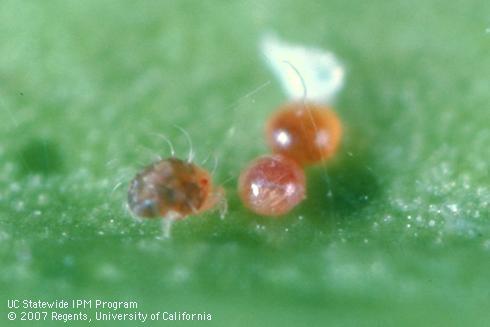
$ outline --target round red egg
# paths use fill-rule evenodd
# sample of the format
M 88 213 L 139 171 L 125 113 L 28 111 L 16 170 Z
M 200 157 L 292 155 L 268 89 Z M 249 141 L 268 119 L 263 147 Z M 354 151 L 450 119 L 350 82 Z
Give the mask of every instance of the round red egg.
M 245 206 L 257 214 L 267 216 L 278 216 L 283 215 L 289 212 L 305 198 L 306 187 L 305 186 L 305 176 L 303 170 L 296 162 L 281 155 L 266 155 L 258 158 L 251 162 L 242 172 L 239 179 L 238 191 L 242 201 Z
M 285 105 L 272 115 L 267 124 L 266 129 L 266 136 L 268 144 L 273 153 L 281 154 L 298 162 L 301 166 L 305 166 L 320 163 L 332 157 L 336 152 L 340 144 L 342 133 L 342 128 L 341 123 L 337 115 L 328 107 L 321 105 L 310 103 L 292 103 Z

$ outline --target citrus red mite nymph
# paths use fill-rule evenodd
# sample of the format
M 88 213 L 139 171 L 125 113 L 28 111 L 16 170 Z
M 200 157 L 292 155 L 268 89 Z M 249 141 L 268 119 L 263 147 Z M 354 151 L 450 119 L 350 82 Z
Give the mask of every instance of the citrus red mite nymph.
M 272 115 L 267 124 L 266 129 L 266 136 L 268 144 L 273 153 L 278 153 L 288 157 L 298 162 L 301 166 L 305 166 L 319 163 L 328 159 L 336 152 L 341 140 L 342 128 L 340 121 L 336 114 L 326 106 L 310 103 L 300 103 L 299 102 L 285 105 Z
M 305 198 L 305 176 L 303 170 L 296 162 L 281 155 L 266 155 L 258 158 L 249 164 L 242 172 L 239 179 L 238 191 L 242 201 L 246 207 L 258 214 L 266 216 L 279 216 L 287 213 L 291 210 Z
M 136 216 L 148 218 L 153 218 L 162 217 L 170 220 L 181 219 L 191 215 L 198 214 L 212 208 L 219 203 L 224 204 L 224 192 L 222 188 L 214 188 L 212 183 L 211 176 L 207 171 L 191 162 L 185 161 L 173 157 L 158 161 L 148 166 L 133 179 L 130 184 L 128 194 L 128 204 L 130 209 Z

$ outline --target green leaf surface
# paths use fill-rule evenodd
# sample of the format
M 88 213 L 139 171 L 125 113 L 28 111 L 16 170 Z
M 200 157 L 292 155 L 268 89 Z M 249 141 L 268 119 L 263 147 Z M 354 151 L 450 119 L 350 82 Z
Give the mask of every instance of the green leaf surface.
M 4 0 L 0 2 L 0 325 L 8 324 L 6 299 L 92 299 L 137 301 L 141 312 L 169 311 L 204 312 L 213 314 L 212 325 L 227 326 L 415 326 L 486 326 L 489 320 L 490 227 L 489 214 L 490 188 L 489 166 L 490 154 L 490 1 L 291 1 L 60 1 Z M 267 117 L 286 99 L 258 53 L 258 41 L 269 30 L 292 42 L 332 49 L 347 67 L 347 80 L 336 107 L 346 130 L 339 154 L 324 167 L 308 169 L 308 199 L 285 218 L 274 220 L 253 215 L 242 207 L 235 190 L 239 172 L 252 158 L 267 152 L 262 131 Z M 125 209 L 128 182 L 142 167 L 171 152 L 159 133 L 171 139 L 180 158 L 186 156 L 190 146 L 175 124 L 189 132 L 198 161 L 211 171 L 216 156 L 215 181 L 226 189 L 230 211 L 223 222 L 215 211 L 181 221 L 173 226 L 171 239 L 162 239 L 160 221 L 136 221 Z M 111 321 L 95 325 L 135 325 Z

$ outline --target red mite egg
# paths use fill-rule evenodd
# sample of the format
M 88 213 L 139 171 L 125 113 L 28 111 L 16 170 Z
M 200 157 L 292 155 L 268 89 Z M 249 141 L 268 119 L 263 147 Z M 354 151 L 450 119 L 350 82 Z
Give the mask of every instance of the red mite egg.
M 339 119 L 335 113 L 327 107 L 310 103 L 292 103 L 284 106 L 270 118 L 266 127 L 266 135 L 267 141 L 273 153 L 278 153 L 288 157 L 294 160 L 303 166 L 319 163 L 328 159 L 335 153 L 339 145 L 342 133 L 342 127 Z
M 238 189 L 242 201 L 246 207 L 258 214 L 266 216 L 279 216 L 287 213 L 291 210 L 305 198 L 305 176 L 303 171 L 297 163 L 281 155 L 265 155 L 254 160 L 240 175 Z
M 147 167 L 131 181 L 128 193 L 128 204 L 131 211 L 136 215 L 140 217 L 151 218 L 162 217 L 172 219 L 180 219 L 192 214 L 197 214 L 207 210 L 213 207 L 223 199 L 223 191 L 221 188 L 215 189 L 213 188 L 210 174 L 205 170 L 192 163 L 174 158 L 168 158 L 157 162 Z

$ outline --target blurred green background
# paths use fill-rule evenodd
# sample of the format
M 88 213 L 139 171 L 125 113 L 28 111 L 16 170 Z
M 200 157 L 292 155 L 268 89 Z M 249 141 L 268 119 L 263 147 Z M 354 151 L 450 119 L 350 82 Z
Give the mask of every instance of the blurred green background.
M 0 11 L 0 322 L 6 326 L 7 298 L 137 300 L 142 312 L 161 311 L 209 312 L 214 318 L 208 325 L 231 326 L 267 325 L 272 326 L 328 325 L 333 326 L 486 326 L 490 318 L 490 223 L 489 218 L 490 100 L 490 1 L 466 1 L 292 1 L 57 1 L 1 0 Z M 238 172 L 252 158 L 267 151 L 262 137 L 265 118 L 286 99 L 259 56 L 258 41 L 266 31 L 274 31 L 286 40 L 333 50 L 347 67 L 347 80 L 336 107 L 347 130 L 340 153 L 327 167 L 308 170 L 308 199 L 285 219 L 271 221 L 245 211 L 236 197 L 235 189 Z M 186 139 L 173 125 L 180 125 L 190 133 L 199 162 L 210 156 L 219 158 L 215 178 L 228 191 L 229 213 L 223 222 L 213 212 L 175 224 L 171 240 L 162 240 L 159 221 L 135 221 L 124 209 L 128 182 L 140 168 L 170 151 L 156 133 L 167 134 L 182 158 L 188 151 Z M 203 166 L 212 170 L 212 159 Z

